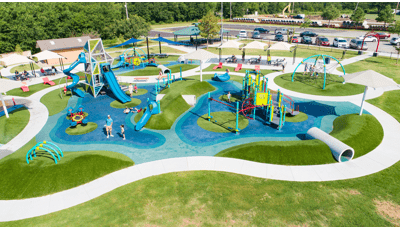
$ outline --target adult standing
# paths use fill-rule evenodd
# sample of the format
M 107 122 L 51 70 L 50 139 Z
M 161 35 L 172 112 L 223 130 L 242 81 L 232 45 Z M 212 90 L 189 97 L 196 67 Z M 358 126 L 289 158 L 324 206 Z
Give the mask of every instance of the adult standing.
M 284 57 L 282 64 L 282 73 L 284 73 L 286 65 L 287 65 L 287 63 Z
M 268 55 L 267 58 L 267 64 L 270 65 L 271 65 L 271 61 L 272 59 L 270 55 Z
M 134 96 L 133 95 L 133 88 L 132 83 L 130 83 L 128 89 L 130 93 L 130 97 Z
M 108 117 L 106 121 L 106 126 L 107 138 L 109 138 L 109 136 L 114 137 L 111 132 L 112 132 L 112 130 L 113 120 L 112 120 L 110 115 L 108 115 Z

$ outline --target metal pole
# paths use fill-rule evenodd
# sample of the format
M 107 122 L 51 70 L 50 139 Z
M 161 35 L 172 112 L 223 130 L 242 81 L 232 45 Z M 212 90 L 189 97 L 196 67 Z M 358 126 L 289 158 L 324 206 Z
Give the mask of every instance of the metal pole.
M 148 37 L 146 37 L 147 49 L 147 55 L 148 53 L 147 58 L 149 62 L 150 55 L 149 57 L 149 48 Z
M 208 92 L 208 121 L 212 120 L 211 119 L 210 110 L 210 102 L 211 104 L 210 96 L 210 92 Z
M 367 92 L 368 86 L 365 86 L 364 94 L 363 97 L 361 105 L 361 109 L 359 115 L 361 116 L 363 112 L 363 108 L 365 99 Z
M 160 55 L 162 53 L 161 48 L 161 42 L 159 40 L 159 45 Z M 161 37 L 159 33 L 158 36 L 159 34 L 159 39 Z
M 128 19 L 128 14 L 127 3 L 125 1 L 126 14 L 126 18 L 128 21 L 129 17 Z
M 5 104 L 4 99 L 2 95 L 2 93 L 0 93 L 0 97 L 2 102 L 4 113 L 5 111 L 6 118 L 9 118 L 9 115 Z
M 235 130 L 237 134 L 239 131 L 238 124 L 239 110 L 239 102 L 236 102 L 236 130 Z
M 223 43 L 223 2 L 221 2 L 221 46 Z
M 232 18 L 232 2 L 230 2 L 230 21 Z

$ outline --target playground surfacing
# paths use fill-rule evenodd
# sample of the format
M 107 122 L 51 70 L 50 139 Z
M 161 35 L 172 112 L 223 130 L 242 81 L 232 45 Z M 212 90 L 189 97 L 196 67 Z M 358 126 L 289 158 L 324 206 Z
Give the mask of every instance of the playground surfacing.
M 85 112 L 89 113 L 88 121 L 97 123 L 98 128 L 90 133 L 77 136 L 72 136 L 65 133 L 69 123 L 66 118 L 66 109 L 60 113 L 49 118 L 45 126 L 36 137 L 37 142 L 45 140 L 52 141 L 67 151 L 102 150 L 106 150 L 119 152 L 129 157 L 137 164 L 163 159 L 179 157 L 196 156 L 213 156 L 220 151 L 230 147 L 257 141 L 284 141 L 301 140 L 309 128 L 317 127 L 329 133 L 333 128 L 333 120 L 341 115 L 359 112 L 359 107 L 349 102 L 320 102 L 305 100 L 298 98 L 292 98 L 299 107 L 300 111 L 305 112 L 308 116 L 307 121 L 292 123 L 287 121 L 282 129 L 278 130 L 265 124 L 265 117 L 262 110 L 258 110 L 255 120 L 250 120 L 249 125 L 238 134 L 230 133 L 216 133 L 205 130 L 197 125 L 197 119 L 208 112 L 208 99 L 206 94 L 200 97 L 197 104 L 179 117 L 170 130 L 156 130 L 144 129 L 140 132 L 134 131 L 134 114 L 125 115 L 122 109 L 111 108 L 110 103 L 115 100 L 111 92 L 107 94 L 94 99 L 91 94 L 86 94 L 84 98 L 71 97 L 68 106 L 76 107 L 82 104 L 85 108 Z M 229 91 L 234 95 L 240 93 L 240 85 L 235 82 L 209 82 L 218 89 L 210 94 L 215 99 Z M 141 100 L 141 104 L 137 108 L 145 107 L 148 99 L 155 99 L 154 85 L 140 85 L 139 87 L 148 90 L 146 94 L 133 97 Z M 111 115 L 114 121 L 113 128 L 113 137 L 107 139 L 104 126 L 107 115 Z M 213 102 L 211 106 L 211 112 L 223 111 L 233 112 L 231 108 L 222 104 Z M 126 141 L 119 133 L 121 124 L 125 124 Z

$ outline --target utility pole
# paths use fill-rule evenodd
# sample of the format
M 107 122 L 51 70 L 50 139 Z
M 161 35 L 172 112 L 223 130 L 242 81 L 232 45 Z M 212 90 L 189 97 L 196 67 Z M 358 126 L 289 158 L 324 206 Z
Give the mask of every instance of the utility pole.
M 230 2 L 230 21 L 232 18 L 232 2 Z
M 129 17 L 128 19 L 128 14 L 127 3 L 125 1 L 126 14 L 126 18 L 128 21 Z
M 399 2 L 398 2 L 396 7 L 395 16 L 397 14 L 398 6 L 399 6 Z
M 223 43 L 223 2 L 221 2 L 221 46 Z
M 355 9 L 354 12 L 357 10 L 359 2 L 358 1 Z

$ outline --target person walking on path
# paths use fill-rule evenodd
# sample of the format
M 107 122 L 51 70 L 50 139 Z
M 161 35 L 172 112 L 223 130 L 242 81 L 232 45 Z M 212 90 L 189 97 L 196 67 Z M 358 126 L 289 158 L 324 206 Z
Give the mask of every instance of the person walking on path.
M 307 73 L 308 69 L 308 63 L 305 63 L 305 68 L 303 74 L 304 75 Z
M 270 55 L 268 55 L 267 58 L 267 64 L 270 65 L 271 65 L 271 61 L 272 59 Z
M 128 88 L 130 95 L 131 98 L 133 95 L 133 88 L 132 83 L 130 83 Z
M 284 73 L 285 67 L 287 63 L 284 57 L 282 64 L 282 73 Z
M 111 132 L 112 132 L 112 129 L 113 121 L 110 116 L 109 114 L 108 117 L 106 121 L 106 126 L 107 138 L 109 138 L 109 136 L 114 137 Z
M 121 130 L 121 133 L 123 137 L 123 140 L 125 140 L 125 136 L 124 125 L 122 125 L 120 126 Z

